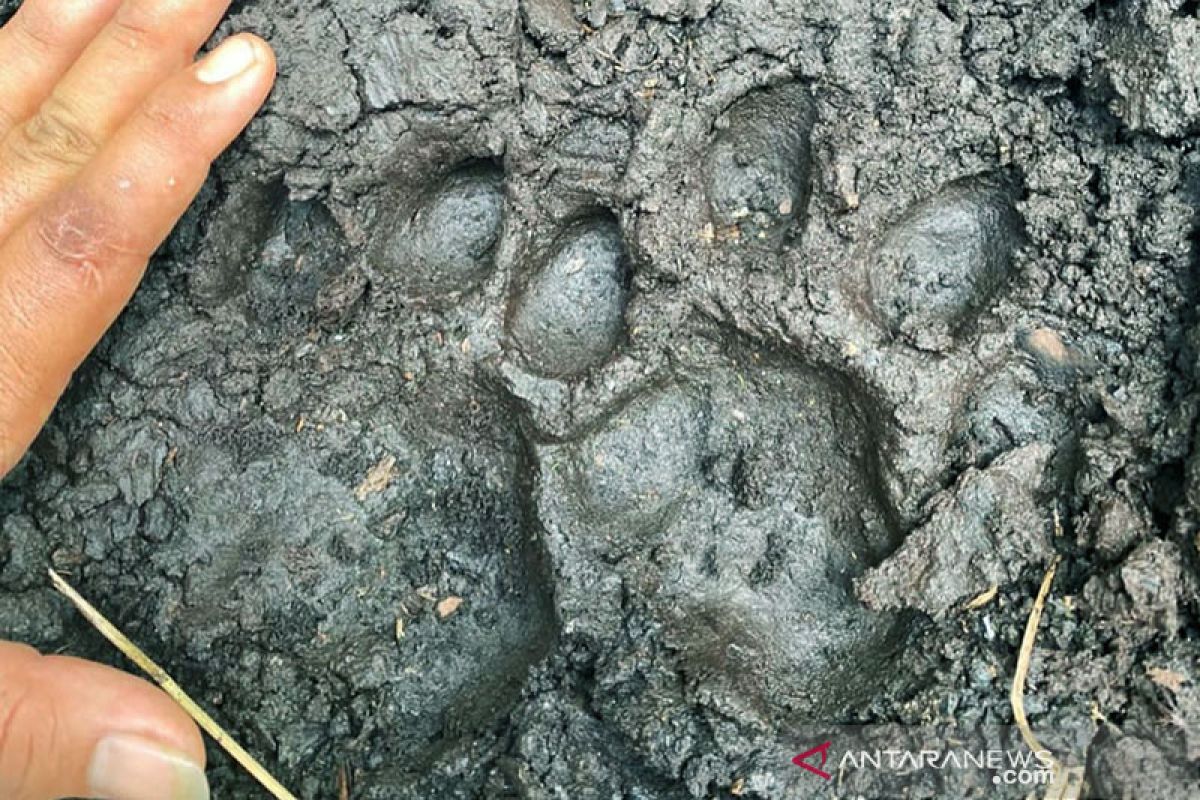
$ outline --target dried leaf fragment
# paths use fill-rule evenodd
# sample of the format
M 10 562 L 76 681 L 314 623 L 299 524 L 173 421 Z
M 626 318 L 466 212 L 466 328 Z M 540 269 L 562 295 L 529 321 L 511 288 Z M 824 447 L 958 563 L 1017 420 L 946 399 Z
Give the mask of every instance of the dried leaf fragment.
M 381 492 L 387 488 L 396 475 L 396 460 L 395 456 L 387 455 L 371 468 L 362 482 L 355 491 L 356 498 L 361 501 L 366 499 L 369 495 Z
M 998 585 L 994 584 L 965 604 L 965 610 L 976 610 L 990 603 L 998 594 Z
M 1178 693 L 1186 680 L 1186 677 L 1180 673 L 1166 668 L 1152 667 L 1147 669 L 1147 674 L 1154 683 L 1169 690 L 1173 693 Z
M 437 603 L 436 610 L 440 618 L 445 619 L 454 614 L 460 608 L 464 601 L 461 597 L 455 596 L 448 596 Z

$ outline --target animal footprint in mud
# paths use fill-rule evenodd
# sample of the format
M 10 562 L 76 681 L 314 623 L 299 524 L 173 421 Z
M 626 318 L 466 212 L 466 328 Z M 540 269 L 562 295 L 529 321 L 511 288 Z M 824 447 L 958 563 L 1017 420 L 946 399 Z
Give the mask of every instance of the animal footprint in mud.
M 565 618 L 584 626 L 605 605 L 583 564 L 613 564 L 629 597 L 607 599 L 617 605 L 637 604 L 654 620 L 687 674 L 702 676 L 707 693 L 748 714 L 765 713 L 778 722 L 832 710 L 862 690 L 866 664 L 886 659 L 894 633 L 895 618 L 866 611 L 854 599 L 851 580 L 892 541 L 886 508 L 880 492 L 865 418 L 853 397 L 835 381 L 807 368 L 727 365 L 700 371 L 628 404 L 597 430 L 576 443 L 542 447 L 539 507 L 552 552 L 567 580 L 558 588 Z
M 624 331 L 624 316 L 628 293 L 629 275 L 619 229 L 614 220 L 604 218 L 579 222 L 559 237 L 546 261 L 530 279 L 528 285 L 516 300 L 509 324 L 509 335 L 531 369 L 547 377 L 569 377 L 591 369 L 606 360 L 616 347 Z
M 286 331 L 304 329 L 328 316 L 336 316 L 359 299 L 352 284 L 357 273 L 347 270 L 349 249 L 341 230 L 327 207 L 319 201 L 289 201 L 284 185 L 279 182 L 237 184 L 214 214 L 205 232 L 205 245 L 187 277 L 190 295 L 197 304 L 211 310 L 228 303 L 256 321 L 254 328 L 268 338 L 277 338 Z M 339 286 L 346 290 L 341 308 L 332 308 L 324 300 Z
M 665 520 L 665 514 L 679 503 L 694 486 L 700 473 L 706 422 L 711 413 L 708 397 L 676 388 L 633 403 L 599 433 L 575 446 L 573 466 L 575 488 L 584 505 L 585 514 L 603 522 L 605 526 L 622 528 L 631 547 L 640 546 L 642 536 L 652 534 Z
M 807 90 L 796 83 L 754 92 L 736 103 L 728 113 L 724 130 L 717 135 L 710 148 L 705 168 L 705 177 L 710 213 L 717 234 L 724 238 L 775 240 L 783 235 L 791 221 L 804 213 L 808 204 L 811 179 L 810 137 L 813 123 L 812 103 Z
M 883 460 L 896 432 L 879 427 L 892 401 L 870 375 L 871 365 L 897 362 L 870 358 L 849 377 L 840 347 L 831 355 L 814 346 L 812 360 L 739 360 L 740 347 L 724 344 L 725 357 L 684 355 L 647 388 L 645 382 L 623 396 L 615 410 L 537 448 L 539 472 L 538 511 L 557 581 L 556 601 L 566 637 L 627 642 L 631 651 L 604 656 L 613 665 L 661 657 L 663 671 L 679 673 L 718 714 L 781 724 L 829 716 L 879 689 L 870 680 L 888 662 L 904 633 L 903 617 L 866 609 L 855 595 L 854 582 L 895 548 L 900 538 L 901 514 Z M 956 181 L 908 209 L 878 239 L 856 274 L 845 282 L 843 310 L 858 309 L 860 322 L 889 330 L 879 345 L 947 349 L 994 300 L 1009 278 L 1024 234 L 1013 185 L 1003 176 L 980 176 Z M 698 171 L 706 190 L 707 211 L 721 242 L 774 242 L 789 234 L 807 211 L 811 181 L 812 104 L 804 87 L 788 85 L 751 93 L 733 105 Z M 655 633 L 623 638 L 613 631 L 631 626 L 631 615 Z M 598 676 L 602 684 L 621 687 L 625 678 L 619 666 Z M 625 731 L 652 751 L 656 746 L 633 720 Z M 647 657 L 648 639 L 662 650 Z M 650 259 L 657 255 L 652 246 L 638 249 Z
M 914 205 L 885 236 L 874 253 L 868 271 L 871 308 L 892 334 L 921 349 L 945 349 L 959 329 L 991 301 L 1010 273 L 1013 255 L 1024 236 L 1021 219 L 1013 207 L 1013 188 L 1000 178 L 988 176 L 964 179 L 950 184 L 932 197 Z
M 504 211 L 503 175 L 495 166 L 475 164 L 460 168 L 446 177 L 427 195 L 402 201 L 382 229 L 389 232 L 377 240 L 369 255 L 370 262 L 392 273 L 411 296 L 437 297 L 472 289 L 484 281 L 494 268 L 494 251 L 502 230 Z
M 292 708 L 307 708 L 309 727 L 283 737 L 279 758 L 289 769 L 326 756 L 350 715 L 364 755 L 356 755 L 356 772 L 382 796 L 398 797 L 409 780 L 392 774 L 397 763 L 424 765 L 492 723 L 516 701 L 527 670 L 545 655 L 554 634 L 547 584 L 528 527 L 522 465 L 511 431 L 495 430 L 466 439 L 438 433 L 425 415 L 393 417 L 375 410 L 365 419 L 387 431 L 389 457 L 368 472 L 358 489 L 313 467 L 313 452 L 297 444 L 239 471 L 226 460 L 220 467 L 208 462 L 219 453 L 183 454 L 177 466 L 179 484 L 197 490 L 188 496 L 187 522 L 175 533 L 173 557 L 180 559 L 185 599 L 169 593 L 155 607 L 155 619 L 173 621 L 206 656 L 254 658 L 240 669 L 263 669 L 263 683 L 251 678 L 223 689 L 228 703 L 249 718 L 271 718 L 285 697 Z M 335 458 L 356 460 L 362 441 L 354 440 Z M 412 439 L 395 433 L 401 425 L 415 431 Z

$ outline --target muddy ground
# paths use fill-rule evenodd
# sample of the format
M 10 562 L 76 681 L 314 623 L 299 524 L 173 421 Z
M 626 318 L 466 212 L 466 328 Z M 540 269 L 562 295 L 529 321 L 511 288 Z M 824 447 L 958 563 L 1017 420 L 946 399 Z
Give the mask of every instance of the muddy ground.
M 282 77 L 266 111 L 226 157 L 22 467 L 0 488 L 0 636 L 121 663 L 45 584 L 47 563 L 65 572 L 305 798 L 336 797 L 343 767 L 358 798 L 805 798 L 835 791 L 792 763 L 810 723 L 1010 725 L 1009 688 L 1026 619 L 1045 568 L 1062 557 L 1028 681 L 1029 717 L 1060 754 L 1086 757 L 1093 797 L 1195 797 L 1200 790 L 1200 700 L 1196 578 L 1200 467 L 1196 454 L 1200 163 L 1200 12 L 1193 1 L 537 0 L 237 1 L 220 34 L 252 29 L 279 49 Z M 220 753 L 212 752 L 216 798 L 260 796 Z M 956 797 L 967 791 L 933 779 L 912 796 Z

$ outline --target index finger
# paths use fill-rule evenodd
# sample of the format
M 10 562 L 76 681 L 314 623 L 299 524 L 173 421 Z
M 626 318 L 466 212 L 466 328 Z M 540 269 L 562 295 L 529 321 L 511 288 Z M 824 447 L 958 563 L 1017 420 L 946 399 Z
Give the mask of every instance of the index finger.
M 168 81 L 137 111 L 106 147 L 77 177 L 18 229 L 0 248 L 0 476 L 10 468 L 37 434 L 75 370 L 131 297 L 151 254 L 163 241 L 202 185 L 212 161 L 251 119 L 271 88 L 275 66 L 271 49 L 259 38 L 243 34 L 229 39 L 199 63 Z

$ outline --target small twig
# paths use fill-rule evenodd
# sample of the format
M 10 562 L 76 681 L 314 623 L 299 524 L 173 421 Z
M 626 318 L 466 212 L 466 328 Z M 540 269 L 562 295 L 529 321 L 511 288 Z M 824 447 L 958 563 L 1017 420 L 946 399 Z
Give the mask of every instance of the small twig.
M 48 572 L 55 588 L 72 602 L 80 612 L 105 638 L 153 679 L 204 730 L 238 763 L 257 780 L 276 800 L 296 800 L 295 796 L 286 789 L 257 761 L 239 745 L 201 708 L 197 705 L 169 675 L 111 623 L 56 572 L 52 569 Z
M 1085 771 L 1083 767 L 1067 767 L 1039 742 L 1028 721 L 1024 706 L 1023 695 L 1041 618 L 1060 559 L 1056 557 L 1044 577 L 1030 613 L 1020 650 L 1010 696 L 1010 700 L 1015 720 L 1024 741 L 1034 754 L 1046 753 L 1053 777 L 1044 800 L 1078 800 L 1083 792 L 1085 780 Z M 1057 511 L 1054 516 L 1056 535 L 1061 536 L 1061 522 Z
M 350 800 L 351 793 L 349 776 L 349 772 L 344 764 L 339 766 L 338 775 L 338 787 L 339 785 L 338 796 L 339 800 Z
M 1060 560 L 1056 558 L 1045 575 L 1029 617 L 1018 658 L 1016 670 L 1010 694 L 1010 700 L 1015 720 L 1025 742 L 1033 752 L 1047 752 L 1037 739 L 1029 724 L 1024 707 L 1023 694 L 1042 613 L 1052 583 Z
M 997 596 L 999 589 L 998 585 L 994 584 L 986 590 L 976 596 L 964 605 L 964 609 L 970 611 L 977 610 L 985 606 L 993 600 Z

